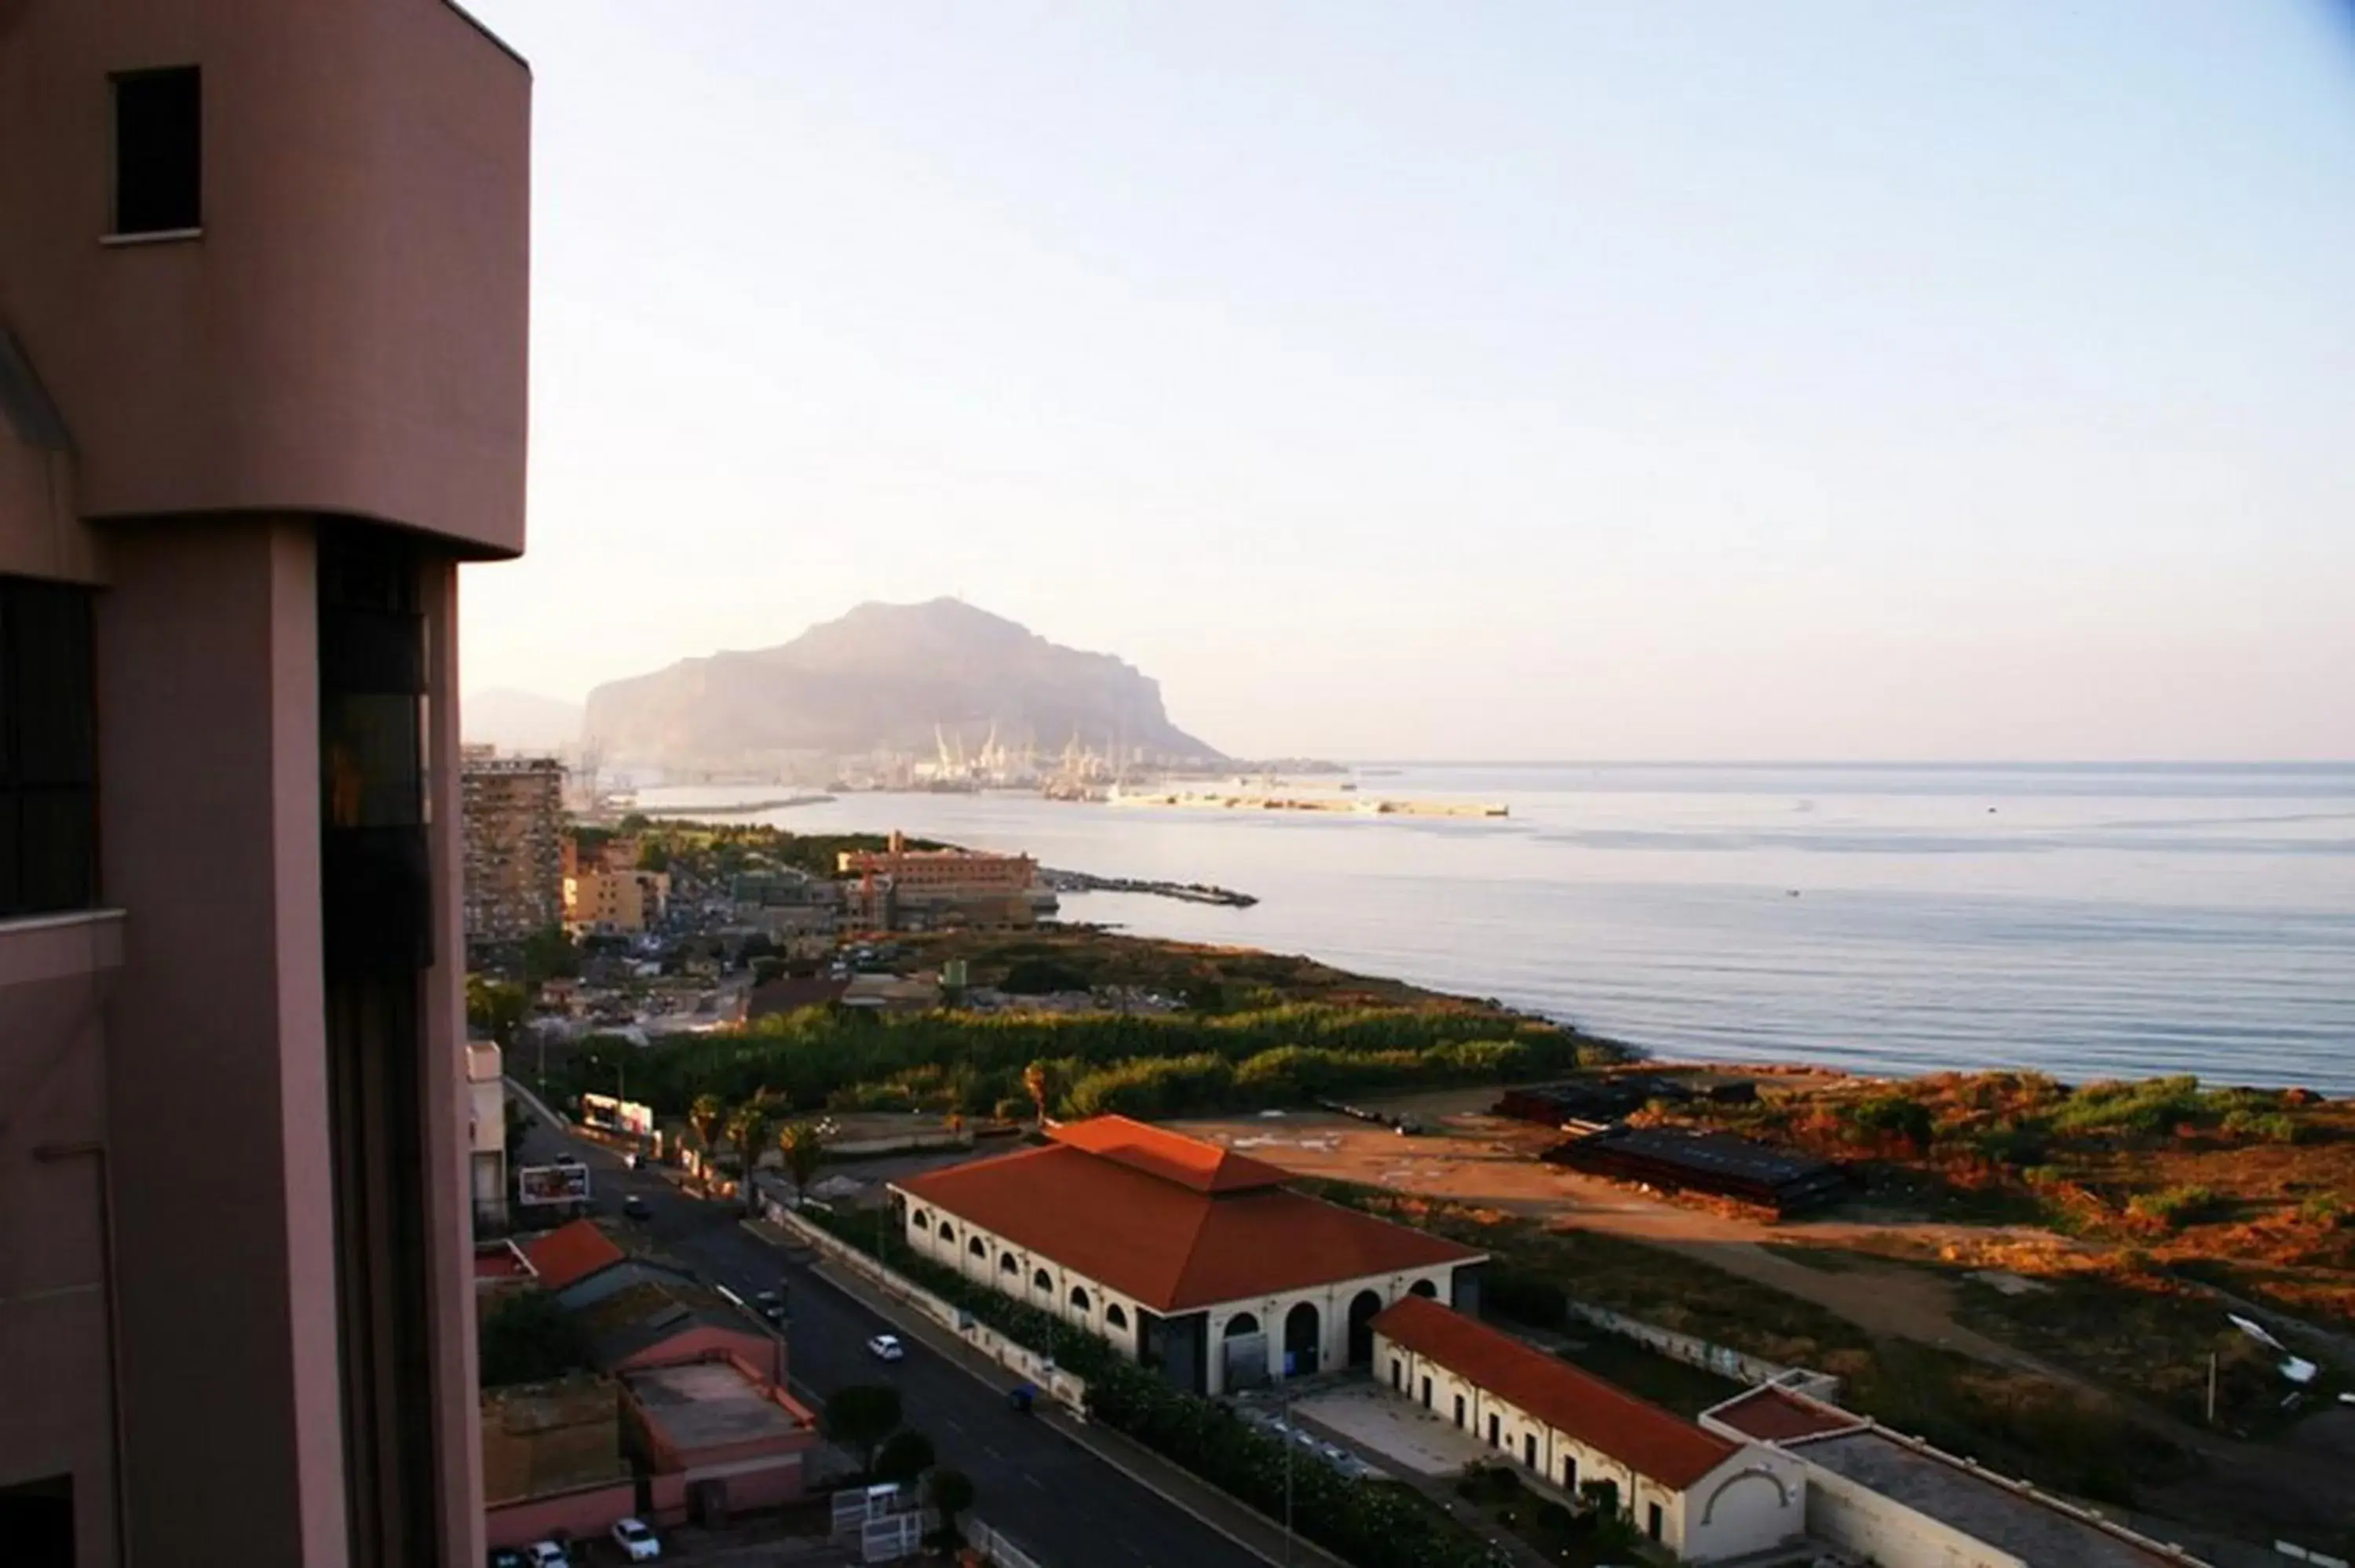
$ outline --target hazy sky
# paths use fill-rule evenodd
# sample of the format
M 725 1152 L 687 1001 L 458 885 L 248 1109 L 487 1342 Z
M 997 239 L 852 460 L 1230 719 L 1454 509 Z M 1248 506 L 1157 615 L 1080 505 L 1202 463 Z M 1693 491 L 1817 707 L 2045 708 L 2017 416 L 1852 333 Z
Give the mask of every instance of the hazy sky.
M 466 574 L 466 684 L 567 695 L 692 654 L 777 643 L 861 600 L 957 596 L 1157 675 L 1176 721 L 1233 752 L 1439 758 L 2314 758 L 2355 756 L 2355 18 L 2329 0 L 1974 0 L 1970 5 L 1183 0 L 1146 3 L 467 0 L 537 70 L 535 320 L 529 557 Z

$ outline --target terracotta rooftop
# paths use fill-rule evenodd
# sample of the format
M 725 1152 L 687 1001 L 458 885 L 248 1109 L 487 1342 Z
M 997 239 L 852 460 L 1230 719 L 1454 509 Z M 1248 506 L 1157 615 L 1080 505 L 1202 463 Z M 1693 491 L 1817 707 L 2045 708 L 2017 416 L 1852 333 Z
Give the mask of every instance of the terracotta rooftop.
M 1785 1442 L 1860 1427 L 1865 1424 L 1861 1418 L 1829 1405 L 1768 1386 L 1751 1390 L 1704 1413 L 1707 1417 L 1760 1441 Z
M 1217 1146 L 1114 1114 L 1055 1126 L 1049 1134 L 1060 1142 L 1201 1192 L 1227 1192 L 1281 1186 L 1289 1175 L 1279 1168 Z
M 527 1243 L 522 1248 L 545 1289 L 556 1292 L 625 1257 L 623 1251 L 591 1221 L 580 1218 Z
M 918 1211 L 931 1204 L 1090 1277 L 1157 1312 L 1174 1312 L 1317 1284 L 1473 1260 L 1486 1255 L 1438 1236 L 1290 1192 L 1258 1176 L 1274 1168 L 1115 1117 L 1057 1128 L 1057 1143 L 925 1173 L 895 1183 Z
M 1447 1368 L 1473 1383 L 1663 1486 L 1688 1489 L 1740 1450 L 1738 1446 L 1530 1345 L 1426 1298 L 1409 1295 L 1372 1319 L 1373 1331 Z

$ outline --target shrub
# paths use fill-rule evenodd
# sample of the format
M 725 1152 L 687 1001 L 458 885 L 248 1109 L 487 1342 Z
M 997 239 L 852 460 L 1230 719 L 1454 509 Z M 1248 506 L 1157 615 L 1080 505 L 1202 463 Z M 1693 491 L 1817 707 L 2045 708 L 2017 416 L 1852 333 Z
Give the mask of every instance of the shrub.
M 2282 1111 L 2262 1112 L 2236 1108 L 2224 1117 L 2221 1129 L 2229 1137 L 2246 1141 L 2294 1144 L 2301 1141 L 2302 1128 L 2293 1118 Z
M 2203 1185 L 2178 1185 L 2135 1196 L 2126 1206 L 2130 1216 L 2171 1231 L 2199 1220 L 2216 1202 L 2214 1191 Z

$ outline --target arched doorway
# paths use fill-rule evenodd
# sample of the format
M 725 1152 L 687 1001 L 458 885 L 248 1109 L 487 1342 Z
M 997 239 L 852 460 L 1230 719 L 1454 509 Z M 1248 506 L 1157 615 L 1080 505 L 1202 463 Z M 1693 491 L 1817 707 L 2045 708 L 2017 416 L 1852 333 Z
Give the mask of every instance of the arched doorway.
M 1380 1294 L 1369 1288 L 1359 1292 L 1352 1300 L 1348 1310 L 1348 1361 L 1352 1368 L 1371 1365 L 1373 1349 L 1372 1319 L 1381 1310 L 1382 1303 Z
M 1248 1312 L 1239 1312 L 1226 1321 L 1220 1339 L 1220 1388 L 1227 1393 L 1259 1385 L 1266 1381 L 1269 1369 L 1267 1338 L 1255 1316 Z
M 1417 1279 L 1410 1288 L 1411 1293 L 1427 1298 L 1436 1298 L 1438 1293 L 1435 1284 L 1428 1278 Z
M 1321 1317 L 1314 1302 L 1302 1301 L 1295 1305 L 1284 1317 L 1283 1344 L 1285 1376 L 1306 1376 L 1318 1370 L 1318 1355 L 1321 1340 Z

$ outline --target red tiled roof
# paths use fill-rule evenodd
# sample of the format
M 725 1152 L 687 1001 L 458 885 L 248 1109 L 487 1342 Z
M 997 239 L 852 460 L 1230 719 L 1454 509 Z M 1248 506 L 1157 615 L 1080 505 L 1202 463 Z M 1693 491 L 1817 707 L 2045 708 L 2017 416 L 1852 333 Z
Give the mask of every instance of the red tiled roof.
M 1119 1115 L 1105 1115 L 1051 1128 L 1050 1136 L 1067 1145 L 1202 1192 L 1228 1192 L 1278 1186 L 1289 1179 L 1287 1171 L 1212 1144 L 1167 1131 Z
M 916 1205 L 933 1205 L 1164 1313 L 1339 1280 L 1475 1260 L 1485 1255 L 1442 1238 L 1271 1185 L 1208 1192 L 1179 1175 L 1164 1178 L 1114 1154 L 1101 1156 L 1066 1139 L 1057 1143 L 918 1175 L 897 1183 Z
M 1706 1413 L 1713 1419 L 1760 1441 L 1781 1442 L 1854 1429 L 1863 1425 L 1862 1419 L 1846 1411 L 1771 1387 L 1761 1386 Z
M 1424 1298 L 1406 1296 L 1372 1319 L 1372 1330 L 1464 1377 L 1471 1383 L 1660 1484 L 1678 1489 L 1689 1488 L 1740 1450 L 1738 1446 L 1532 1346 Z
M 590 1220 L 581 1218 L 527 1243 L 523 1248 L 545 1289 L 557 1292 L 625 1257 L 623 1251 Z

